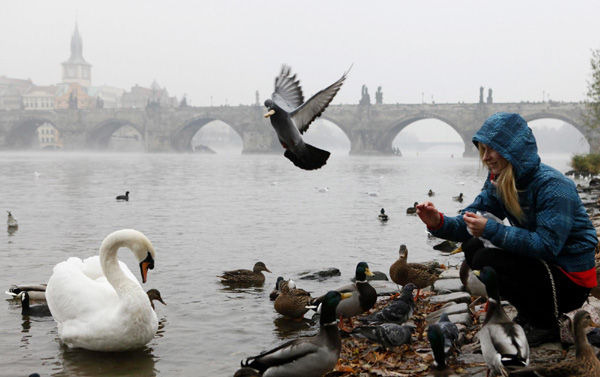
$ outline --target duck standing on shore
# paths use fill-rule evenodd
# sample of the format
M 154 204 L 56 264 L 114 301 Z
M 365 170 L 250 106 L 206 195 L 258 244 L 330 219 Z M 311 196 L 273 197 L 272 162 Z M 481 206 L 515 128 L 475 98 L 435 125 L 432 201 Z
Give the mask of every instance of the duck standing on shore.
M 428 287 L 434 283 L 439 277 L 439 273 L 423 264 L 417 263 L 407 263 L 408 251 L 406 245 L 402 244 L 399 251 L 399 258 L 391 265 L 389 273 L 391 280 L 399 285 L 403 286 L 409 283 L 413 283 L 417 289 L 417 294 L 414 300 L 417 300 L 421 289 Z

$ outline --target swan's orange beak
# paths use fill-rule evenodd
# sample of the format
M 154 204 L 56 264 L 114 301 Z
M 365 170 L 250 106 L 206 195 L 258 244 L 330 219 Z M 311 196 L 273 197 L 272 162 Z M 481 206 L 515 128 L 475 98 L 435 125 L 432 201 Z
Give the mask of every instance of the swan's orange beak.
M 148 256 L 141 262 L 140 263 L 140 267 L 142 278 L 142 282 L 146 284 L 147 278 L 147 274 L 149 269 L 153 269 L 154 267 L 154 261 L 150 253 L 151 252 L 148 252 Z

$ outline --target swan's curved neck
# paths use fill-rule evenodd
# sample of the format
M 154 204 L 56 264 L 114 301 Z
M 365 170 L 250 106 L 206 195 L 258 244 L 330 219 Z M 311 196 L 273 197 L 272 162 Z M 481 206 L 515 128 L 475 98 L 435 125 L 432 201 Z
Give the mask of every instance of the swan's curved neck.
M 100 252 L 100 263 L 103 271 L 108 281 L 115 289 L 119 296 L 127 290 L 127 287 L 135 286 L 136 284 L 127 277 L 119 265 L 117 254 L 119 248 L 124 247 L 131 249 L 129 242 L 122 240 L 115 240 L 103 243 Z

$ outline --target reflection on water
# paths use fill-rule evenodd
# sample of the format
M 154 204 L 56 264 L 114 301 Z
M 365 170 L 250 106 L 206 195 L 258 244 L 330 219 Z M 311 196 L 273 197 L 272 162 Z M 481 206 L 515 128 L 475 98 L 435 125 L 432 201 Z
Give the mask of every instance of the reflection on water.
M 97 352 L 80 349 L 72 349 L 61 343 L 58 358 L 62 363 L 62 370 L 51 375 L 58 377 L 70 377 L 74 376 L 91 377 L 114 377 L 121 376 L 136 377 L 157 376 L 157 371 L 155 365 L 155 358 L 152 348 L 148 347 L 142 350 L 126 352 Z
M 314 328 L 315 330 L 318 329 L 318 319 L 315 321 L 311 318 L 303 318 L 300 320 L 294 320 L 288 319 L 281 316 L 275 318 L 273 322 L 274 328 L 274 333 L 279 339 L 284 340 L 297 337 L 300 333 L 305 332 Z M 311 316 L 312 311 L 307 313 L 307 316 Z M 315 323 L 317 326 L 315 329 Z M 318 316 L 314 317 L 318 318 Z

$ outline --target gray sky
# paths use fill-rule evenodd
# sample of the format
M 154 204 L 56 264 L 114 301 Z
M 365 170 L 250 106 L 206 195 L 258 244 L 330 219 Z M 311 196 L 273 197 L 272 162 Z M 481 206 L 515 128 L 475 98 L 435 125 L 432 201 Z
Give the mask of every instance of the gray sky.
M 274 78 L 284 63 L 289 64 L 300 79 L 306 98 L 335 81 L 353 64 L 349 77 L 332 103 L 358 103 L 362 85 L 367 85 L 373 102 L 378 85 L 383 87 L 384 103 L 417 103 L 434 101 L 438 103 L 478 102 L 480 86 L 493 89 L 494 102 L 540 101 L 544 98 L 559 101 L 578 101 L 586 99 L 587 83 L 591 76 L 590 66 L 591 50 L 600 48 L 600 0 L 554 1 L 513 0 L 493 1 L 353 1 L 278 1 L 188 0 L 158 1 L 92 0 L 88 1 L 62 0 L 0 0 L 0 75 L 16 78 L 30 78 L 40 86 L 61 81 L 61 63 L 69 58 L 71 36 L 77 20 L 83 43 L 83 55 L 92 66 L 92 84 L 117 86 L 128 90 L 136 84 L 148 87 L 154 79 L 180 100 L 185 93 L 193 105 L 221 105 L 253 104 L 255 100 L 255 91 L 259 89 L 261 102 L 272 94 Z

